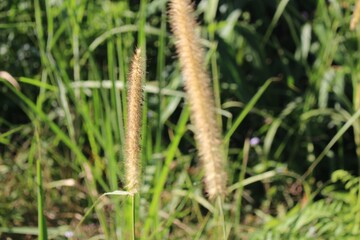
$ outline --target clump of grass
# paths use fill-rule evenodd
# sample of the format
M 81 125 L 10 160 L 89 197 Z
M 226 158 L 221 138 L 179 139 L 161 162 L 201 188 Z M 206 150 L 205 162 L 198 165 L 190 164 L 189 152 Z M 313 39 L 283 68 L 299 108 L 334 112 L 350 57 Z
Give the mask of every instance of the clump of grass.
M 140 182 L 140 154 L 141 122 L 141 108 L 143 99 L 142 92 L 143 92 L 142 85 L 142 81 L 144 74 L 144 68 L 145 62 L 141 53 L 141 49 L 137 49 L 134 56 L 132 60 L 129 76 L 128 97 L 128 106 L 126 138 L 125 146 L 126 160 L 126 188 L 130 193 L 134 194 L 139 192 Z
M 204 53 L 200 43 L 200 40 L 195 31 L 197 24 L 194 16 L 193 9 L 189 0 L 172 0 L 170 3 L 170 24 L 175 37 L 177 51 L 179 58 L 185 83 L 185 88 L 191 113 L 191 120 L 194 125 L 195 137 L 200 159 L 204 168 L 205 174 L 205 179 L 204 179 L 206 191 L 211 200 L 219 196 L 221 197 L 225 196 L 227 175 L 224 168 L 225 160 L 225 155 L 223 149 L 220 130 L 216 119 L 214 98 L 210 86 L 211 85 L 210 78 L 204 65 Z

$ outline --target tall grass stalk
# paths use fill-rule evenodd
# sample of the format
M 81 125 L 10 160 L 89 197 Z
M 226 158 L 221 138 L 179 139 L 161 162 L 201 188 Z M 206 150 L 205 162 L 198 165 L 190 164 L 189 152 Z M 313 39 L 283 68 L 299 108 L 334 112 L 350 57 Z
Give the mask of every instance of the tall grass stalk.
M 249 157 L 250 147 L 250 139 L 248 138 L 246 138 L 244 143 L 243 152 L 242 164 L 238 182 L 241 183 L 244 181 Z M 235 209 L 242 209 L 242 200 L 244 185 L 240 185 L 242 186 L 236 191 L 236 203 L 235 201 L 236 206 Z M 240 222 L 241 216 L 241 211 L 236 211 L 234 215 L 235 215 L 235 226 L 239 226 L 241 221 Z
M 48 238 L 47 228 L 46 221 L 44 214 L 44 204 L 45 206 L 44 200 L 44 196 L 43 185 L 41 167 L 41 149 L 40 145 L 41 145 L 40 141 L 39 134 L 36 127 L 35 134 L 35 138 L 37 139 L 38 151 L 38 158 L 36 161 L 36 165 L 37 185 L 37 195 L 38 215 L 38 221 L 39 239 L 42 240 L 47 240 Z
M 226 224 L 225 217 L 223 209 L 223 198 L 222 200 L 221 196 L 217 196 L 216 201 L 217 201 L 219 214 L 218 221 L 219 221 L 218 225 L 220 228 L 219 232 L 223 233 L 222 234 L 222 239 L 227 239 Z
M 174 0 L 170 2 L 170 23 L 175 38 L 175 42 L 185 83 L 185 88 L 191 113 L 191 120 L 194 126 L 195 137 L 200 159 L 203 166 L 205 177 L 204 179 L 206 192 L 211 200 L 217 199 L 218 205 L 218 211 L 214 214 L 217 219 L 218 226 L 222 226 L 218 233 L 222 232 L 223 239 L 226 239 L 226 233 L 222 202 L 226 192 L 226 187 L 227 175 L 224 167 L 226 163 L 219 123 L 216 117 L 214 96 L 210 86 L 211 82 L 209 75 L 204 65 L 204 53 L 201 45 L 200 40 L 195 31 L 198 26 L 194 17 L 194 13 L 190 1 L 186 0 Z M 218 234 L 219 239 L 221 234 Z
M 133 58 L 128 79 L 129 83 L 128 88 L 127 125 L 125 142 L 126 164 L 126 189 L 132 194 L 131 198 L 132 204 L 131 203 L 132 215 L 132 239 L 135 239 L 135 205 L 136 195 L 139 191 L 140 187 L 141 164 L 140 160 L 141 154 L 140 148 L 141 136 L 141 123 L 142 109 L 141 109 L 143 98 L 142 94 L 143 92 L 142 86 L 145 70 L 145 61 L 140 49 L 137 49 Z

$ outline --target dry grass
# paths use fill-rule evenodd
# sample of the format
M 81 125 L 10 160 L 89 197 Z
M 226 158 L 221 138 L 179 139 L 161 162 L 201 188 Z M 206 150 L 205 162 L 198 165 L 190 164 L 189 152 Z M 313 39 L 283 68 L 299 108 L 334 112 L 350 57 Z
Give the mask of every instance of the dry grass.
M 7 81 L 17 89 L 20 90 L 20 86 L 16 80 L 12 75 L 5 71 L 0 71 L 0 78 L 2 78 Z

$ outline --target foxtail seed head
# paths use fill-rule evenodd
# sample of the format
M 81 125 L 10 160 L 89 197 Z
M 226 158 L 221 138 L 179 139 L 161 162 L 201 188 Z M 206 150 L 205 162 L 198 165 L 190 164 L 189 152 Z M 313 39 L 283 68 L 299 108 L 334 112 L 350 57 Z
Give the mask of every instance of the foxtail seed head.
M 127 95 L 128 99 L 127 110 L 127 126 L 125 144 L 126 162 L 125 166 L 126 174 L 126 187 L 128 191 L 134 194 L 139 192 L 140 184 L 140 175 L 141 171 L 140 160 L 140 151 L 141 129 L 141 122 L 142 108 L 141 108 L 143 99 L 142 92 L 143 94 L 142 84 L 142 80 L 144 76 L 145 62 L 141 54 L 140 49 L 137 49 L 133 57 L 128 78 L 128 91 Z
M 194 17 L 194 13 L 191 4 L 189 0 L 170 0 L 170 23 L 175 39 L 176 47 L 180 62 L 185 83 L 185 88 L 191 113 L 191 119 L 194 126 L 195 137 L 199 153 L 199 157 L 204 169 L 205 179 L 204 178 L 206 192 L 211 200 L 218 196 L 224 197 L 226 190 L 226 180 L 227 176 L 224 169 L 225 159 L 221 138 L 220 130 L 216 120 L 215 107 L 213 95 L 210 86 L 211 85 L 210 78 L 204 66 L 204 55 L 203 50 L 200 44 L 200 40 L 195 31 L 197 24 Z
M 360 0 L 358 0 L 355 6 L 355 8 L 351 19 L 350 26 L 350 30 L 355 30 L 356 26 L 358 23 L 360 19 Z

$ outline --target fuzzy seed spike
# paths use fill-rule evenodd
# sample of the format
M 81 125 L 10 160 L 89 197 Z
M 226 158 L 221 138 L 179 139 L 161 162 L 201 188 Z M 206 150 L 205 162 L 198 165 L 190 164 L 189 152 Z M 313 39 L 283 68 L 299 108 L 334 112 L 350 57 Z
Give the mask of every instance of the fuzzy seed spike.
M 360 0 L 358 0 L 355 6 L 353 14 L 351 19 L 350 26 L 350 30 L 355 30 L 356 26 L 358 23 L 360 19 Z
M 204 52 L 200 44 L 200 40 L 195 31 L 197 25 L 190 0 L 170 0 L 170 22 L 172 30 L 174 34 L 177 51 L 179 58 L 185 83 L 185 88 L 191 113 L 191 120 L 195 128 L 195 137 L 199 153 L 199 157 L 204 169 L 205 175 L 204 181 L 206 191 L 210 199 L 214 199 L 218 196 L 223 197 L 226 191 L 226 180 L 227 176 L 224 169 L 225 159 L 221 138 L 221 134 L 216 119 L 214 98 L 210 87 L 211 83 L 210 78 L 204 65 Z
M 128 78 L 128 103 L 127 107 L 128 111 L 127 116 L 127 127 L 125 144 L 126 162 L 125 166 L 126 168 L 126 187 L 128 191 L 134 194 L 139 192 L 140 184 L 140 175 L 141 171 L 140 160 L 140 151 L 141 129 L 141 118 L 143 95 L 142 81 L 144 74 L 145 62 L 141 54 L 141 50 L 137 49 L 133 57 Z

